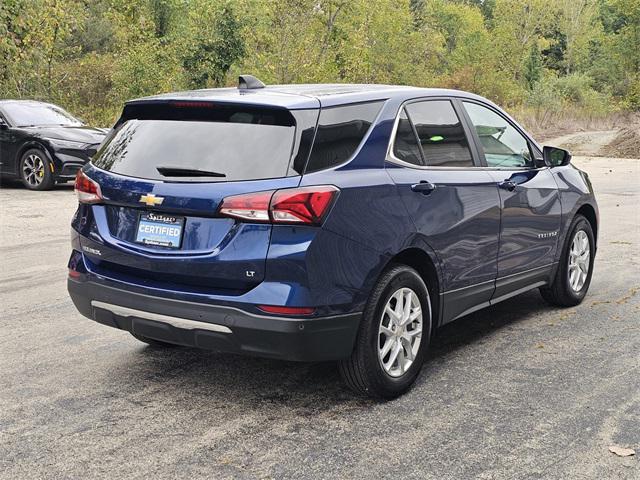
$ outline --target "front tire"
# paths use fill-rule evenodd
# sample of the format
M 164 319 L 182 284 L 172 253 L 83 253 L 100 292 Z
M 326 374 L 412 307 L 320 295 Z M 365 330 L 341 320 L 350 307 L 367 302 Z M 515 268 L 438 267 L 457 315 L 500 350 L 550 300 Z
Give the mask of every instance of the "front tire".
M 400 396 L 412 386 L 421 369 L 430 339 L 432 316 L 428 289 L 421 277 L 414 269 L 403 265 L 397 265 L 388 269 L 377 282 L 364 311 L 354 349 L 349 358 L 339 362 L 339 370 L 343 379 L 348 386 L 357 393 L 380 399 L 391 399 Z
M 550 286 L 540 288 L 541 295 L 551 305 L 563 307 L 571 307 L 580 304 L 583 300 L 588 290 L 592 275 L 595 252 L 595 239 L 591 225 L 583 215 L 576 215 L 571 224 L 564 244 L 561 258 L 554 278 Z
M 21 181 L 26 188 L 39 191 L 51 189 L 55 183 L 55 179 L 51 167 L 51 163 L 44 151 L 34 148 L 26 151 L 21 157 L 19 165 L 19 173 Z

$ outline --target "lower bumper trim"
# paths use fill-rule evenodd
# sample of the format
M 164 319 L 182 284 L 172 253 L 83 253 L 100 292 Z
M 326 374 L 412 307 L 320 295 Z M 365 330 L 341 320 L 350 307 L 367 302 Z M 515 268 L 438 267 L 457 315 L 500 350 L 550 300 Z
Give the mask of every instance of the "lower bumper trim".
M 199 329 L 223 333 L 232 333 L 231 329 L 225 326 L 206 322 L 201 322 L 187 319 L 148 312 L 94 300 L 90 302 L 92 307 L 110 311 L 114 314 L 124 317 L 132 317 L 145 319 L 165 323 L 180 328 L 190 330 Z

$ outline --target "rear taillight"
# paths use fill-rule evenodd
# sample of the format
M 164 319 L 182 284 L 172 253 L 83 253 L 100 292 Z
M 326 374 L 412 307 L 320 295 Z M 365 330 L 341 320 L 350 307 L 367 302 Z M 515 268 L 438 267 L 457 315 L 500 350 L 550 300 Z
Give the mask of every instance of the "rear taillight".
M 99 184 L 94 181 L 84 174 L 82 170 L 78 170 L 75 181 L 75 192 L 80 203 L 96 203 L 102 201 L 103 198 L 101 192 Z
M 224 199 L 219 211 L 221 215 L 257 222 L 269 222 L 270 218 L 269 213 L 269 207 L 273 191 L 265 191 L 254 193 L 230 196 Z
M 280 190 L 275 192 L 271 200 L 270 211 L 272 219 L 275 223 L 300 223 L 317 225 L 322 223 L 339 191 L 335 186 L 315 186 L 313 187 L 306 187 L 288 190 Z
M 261 192 L 237 195 L 225 198 L 219 210 L 220 215 L 256 222 L 267 223 L 321 225 L 338 195 L 339 189 L 334 186 L 311 186 L 305 187 Z

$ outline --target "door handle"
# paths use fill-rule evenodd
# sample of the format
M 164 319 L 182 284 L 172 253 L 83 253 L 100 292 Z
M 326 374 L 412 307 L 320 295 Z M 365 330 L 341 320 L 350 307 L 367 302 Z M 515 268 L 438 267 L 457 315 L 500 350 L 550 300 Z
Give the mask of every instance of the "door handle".
M 514 182 L 510 180 L 505 180 L 499 183 L 498 182 L 498 187 L 509 191 L 514 191 L 517 186 L 518 185 Z
M 433 184 L 427 181 L 420 181 L 419 183 L 411 185 L 411 190 L 415 192 L 421 193 L 424 195 L 428 195 L 432 193 L 436 188 L 436 185 Z

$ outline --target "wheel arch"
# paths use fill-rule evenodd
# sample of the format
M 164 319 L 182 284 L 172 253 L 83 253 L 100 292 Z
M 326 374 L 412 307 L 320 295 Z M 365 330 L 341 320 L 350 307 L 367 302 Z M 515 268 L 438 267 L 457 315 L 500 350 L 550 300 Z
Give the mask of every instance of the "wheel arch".
M 21 177 L 20 168 L 21 160 L 24 153 L 30 149 L 35 148 L 43 151 L 47 156 L 49 161 L 53 163 L 57 171 L 58 167 L 55 163 L 54 158 L 47 145 L 43 142 L 36 139 L 29 139 L 22 144 L 19 148 L 16 154 L 15 169 L 15 173 L 19 178 Z
M 574 216 L 581 215 L 585 217 L 590 224 L 593 231 L 595 242 L 597 247 L 598 231 L 598 223 L 597 214 L 595 209 L 591 204 L 586 203 L 579 207 Z
M 441 285 L 439 271 L 433 258 L 423 249 L 416 247 L 410 247 L 403 250 L 390 258 L 385 267 L 385 271 L 389 265 L 400 264 L 410 267 L 417 271 L 427 286 L 431 303 L 432 317 L 432 331 L 440 324 L 441 312 Z

